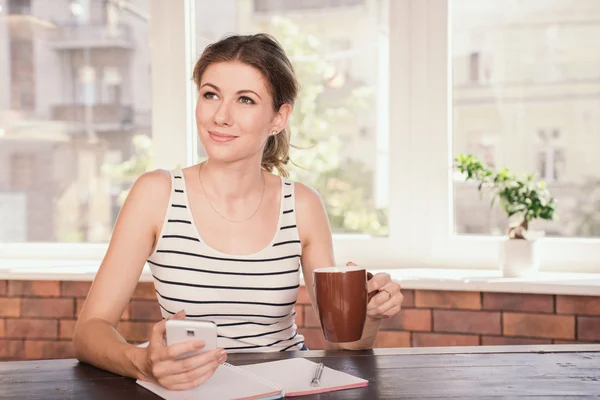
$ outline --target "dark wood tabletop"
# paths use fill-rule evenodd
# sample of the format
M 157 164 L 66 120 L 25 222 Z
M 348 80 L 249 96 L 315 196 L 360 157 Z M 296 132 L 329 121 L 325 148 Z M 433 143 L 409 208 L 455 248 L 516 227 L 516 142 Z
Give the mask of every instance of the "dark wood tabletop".
M 309 399 L 398 399 L 421 398 L 517 398 L 528 397 L 547 398 L 570 397 L 600 398 L 600 345 L 554 345 L 550 346 L 513 346 L 382 349 L 357 352 L 331 351 L 307 351 L 259 354 L 231 354 L 228 361 L 236 366 L 293 357 L 305 357 L 315 361 L 322 361 L 325 365 L 369 380 L 369 387 L 303 397 Z M 135 380 L 118 376 L 71 359 L 0 363 L 0 399 L 161 399 L 137 384 Z

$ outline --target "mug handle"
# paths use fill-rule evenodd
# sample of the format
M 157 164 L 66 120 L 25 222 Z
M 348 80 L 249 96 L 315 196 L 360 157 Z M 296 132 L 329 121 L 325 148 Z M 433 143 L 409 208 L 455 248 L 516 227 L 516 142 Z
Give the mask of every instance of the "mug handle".
M 367 302 L 368 304 L 374 296 L 379 293 L 379 289 L 378 291 L 374 291 L 370 293 L 368 293 Z M 367 271 L 367 281 L 368 281 L 372 279 L 374 275 L 371 273 Z

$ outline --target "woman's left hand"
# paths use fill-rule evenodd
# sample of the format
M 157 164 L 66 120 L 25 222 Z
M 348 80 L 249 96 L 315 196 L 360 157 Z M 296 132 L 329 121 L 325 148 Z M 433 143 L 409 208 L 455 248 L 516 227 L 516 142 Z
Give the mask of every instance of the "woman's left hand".
M 390 275 L 386 273 L 377 273 L 367 282 L 368 294 L 376 293 L 371 299 L 367 306 L 367 316 L 375 320 L 389 318 L 395 316 L 400 312 L 403 299 L 400 285 L 392 280 Z M 355 266 L 356 264 L 349 262 L 346 266 Z

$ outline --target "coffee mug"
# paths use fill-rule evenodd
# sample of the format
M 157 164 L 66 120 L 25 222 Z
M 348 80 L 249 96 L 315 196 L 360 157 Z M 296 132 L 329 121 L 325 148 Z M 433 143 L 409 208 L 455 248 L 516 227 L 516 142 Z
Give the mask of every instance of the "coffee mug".
M 333 343 L 352 342 L 361 339 L 366 318 L 368 302 L 374 293 L 368 295 L 367 282 L 373 275 L 367 272 L 365 268 L 354 266 L 350 267 L 333 267 L 314 269 L 313 274 L 314 291 L 321 325 L 326 340 Z

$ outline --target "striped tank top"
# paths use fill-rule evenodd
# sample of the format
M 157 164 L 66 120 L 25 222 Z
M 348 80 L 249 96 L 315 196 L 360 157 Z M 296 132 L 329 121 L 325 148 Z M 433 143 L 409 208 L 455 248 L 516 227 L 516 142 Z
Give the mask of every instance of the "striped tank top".
M 154 285 L 163 317 L 167 317 L 183 309 L 189 319 L 212 321 L 217 325 L 217 345 L 230 352 L 300 350 L 304 344 L 304 337 L 297 333 L 295 305 L 299 289 L 301 244 L 296 224 L 293 182 L 281 178 L 281 199 L 277 231 L 269 245 L 257 253 L 250 255 L 228 255 L 214 249 L 202 241 L 191 214 L 183 172 L 179 169 L 171 172 L 172 185 L 169 204 L 155 251 L 147 260 L 154 279 Z

